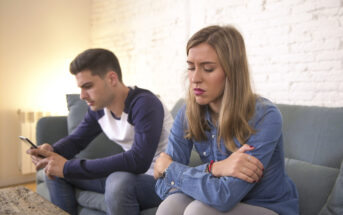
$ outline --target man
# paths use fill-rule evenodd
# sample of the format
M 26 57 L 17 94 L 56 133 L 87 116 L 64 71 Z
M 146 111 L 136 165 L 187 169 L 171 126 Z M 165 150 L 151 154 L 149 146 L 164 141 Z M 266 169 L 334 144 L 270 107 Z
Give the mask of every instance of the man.
M 80 98 L 86 101 L 89 107 L 88 111 L 84 119 L 73 133 L 52 145 L 44 144 L 37 149 L 28 150 L 37 169 L 45 167 L 46 178 L 52 202 L 71 214 L 77 214 L 77 205 L 75 197 L 74 187 L 104 193 L 107 207 L 107 213 L 120 215 L 129 214 L 139 214 L 140 209 L 156 207 L 161 201 L 154 191 L 155 181 L 153 177 L 153 161 L 166 147 L 168 135 L 173 122 L 172 117 L 157 97 L 150 92 L 137 87 L 131 88 L 124 85 L 119 62 L 113 53 L 104 49 L 89 49 L 77 56 L 70 65 L 70 72 L 76 77 L 77 83 L 81 90 Z M 107 157 L 93 160 L 77 159 L 72 159 L 75 155 L 87 146 L 103 130 L 107 137 L 122 146 L 124 152 Z M 38 155 L 46 157 L 41 159 Z

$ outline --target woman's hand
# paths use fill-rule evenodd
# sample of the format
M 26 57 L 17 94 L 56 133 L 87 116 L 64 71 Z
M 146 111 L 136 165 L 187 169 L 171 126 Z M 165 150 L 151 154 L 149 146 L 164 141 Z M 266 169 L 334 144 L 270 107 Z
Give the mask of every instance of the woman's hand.
M 250 183 L 254 183 L 260 180 L 263 175 L 264 168 L 262 163 L 258 159 L 253 156 L 249 155 L 244 152 L 250 151 L 255 148 L 246 144 L 239 149 L 224 160 L 213 163 L 212 170 L 212 174 L 217 177 L 226 176 L 230 176 L 235 177 L 241 179 Z
M 154 178 L 157 179 L 161 177 L 162 177 L 163 173 L 169 166 L 172 162 L 173 161 L 171 157 L 167 154 L 163 152 L 162 152 L 156 160 L 154 167 Z

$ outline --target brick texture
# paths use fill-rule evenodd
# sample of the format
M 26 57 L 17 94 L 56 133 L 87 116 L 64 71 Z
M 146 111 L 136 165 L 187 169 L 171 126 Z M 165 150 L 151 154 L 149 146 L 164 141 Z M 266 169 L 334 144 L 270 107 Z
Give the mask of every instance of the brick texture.
M 112 50 L 118 56 L 123 70 L 124 82 L 129 86 L 135 85 L 149 89 L 160 96 L 170 109 L 178 98 L 185 95 L 186 85 L 186 57 L 185 48 L 188 38 L 196 31 L 205 26 L 215 24 L 223 25 L 232 24 L 240 30 L 245 39 L 253 85 L 256 93 L 266 97 L 277 103 L 324 106 L 343 106 L 343 0 L 218 0 L 214 1 L 196 0 L 93 0 L 91 8 L 91 43 L 93 47 L 102 47 Z

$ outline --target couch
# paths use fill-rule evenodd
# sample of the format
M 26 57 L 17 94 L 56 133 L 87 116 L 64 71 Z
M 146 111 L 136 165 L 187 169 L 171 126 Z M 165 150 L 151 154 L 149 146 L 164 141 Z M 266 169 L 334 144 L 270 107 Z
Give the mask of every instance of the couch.
M 283 116 L 283 128 L 286 170 L 288 174 L 295 183 L 299 193 L 300 215 L 310 215 L 343 214 L 343 167 L 342 163 L 343 153 L 343 108 L 334 108 L 277 104 Z M 79 99 L 79 95 L 75 94 L 66 95 L 69 112 L 68 116 L 52 116 L 41 118 L 37 124 L 37 142 L 39 145 L 45 143 L 54 143 L 59 139 L 69 134 L 80 122 L 87 110 L 87 106 L 85 102 Z M 78 212 L 83 215 L 90 214 L 105 214 L 106 209 L 103 194 L 76 189 L 76 197 L 79 205 Z M 109 140 L 104 134 L 100 134 L 87 148 L 76 157 L 91 159 L 102 157 L 123 151 L 119 146 Z M 44 172 L 41 170 L 37 172 L 37 192 L 44 197 L 49 199 L 48 190 L 44 181 Z M 180 107 L 184 104 L 184 100 L 180 99 L 174 106 L 171 112 L 174 117 Z M 191 161 L 190 165 L 194 166 L 200 164 L 200 160 L 196 153 L 192 153 Z M 145 215 L 155 214 L 156 208 L 152 208 L 140 212 Z

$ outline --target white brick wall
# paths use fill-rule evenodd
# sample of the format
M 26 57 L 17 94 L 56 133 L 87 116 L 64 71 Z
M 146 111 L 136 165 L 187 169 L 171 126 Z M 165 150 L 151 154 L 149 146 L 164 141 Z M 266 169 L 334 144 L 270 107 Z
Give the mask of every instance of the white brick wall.
M 189 37 L 196 31 L 205 26 L 213 24 L 232 24 L 240 30 L 245 39 L 253 83 L 256 92 L 278 103 L 326 106 L 343 106 L 343 0 L 220 0 L 214 1 L 194 0 L 92 0 L 91 41 L 93 47 L 100 47 L 107 48 L 115 52 L 121 63 L 123 70 L 124 82 L 128 85 L 135 85 L 149 89 L 159 95 L 170 109 L 177 99 L 185 93 L 185 80 L 186 64 L 185 46 Z

